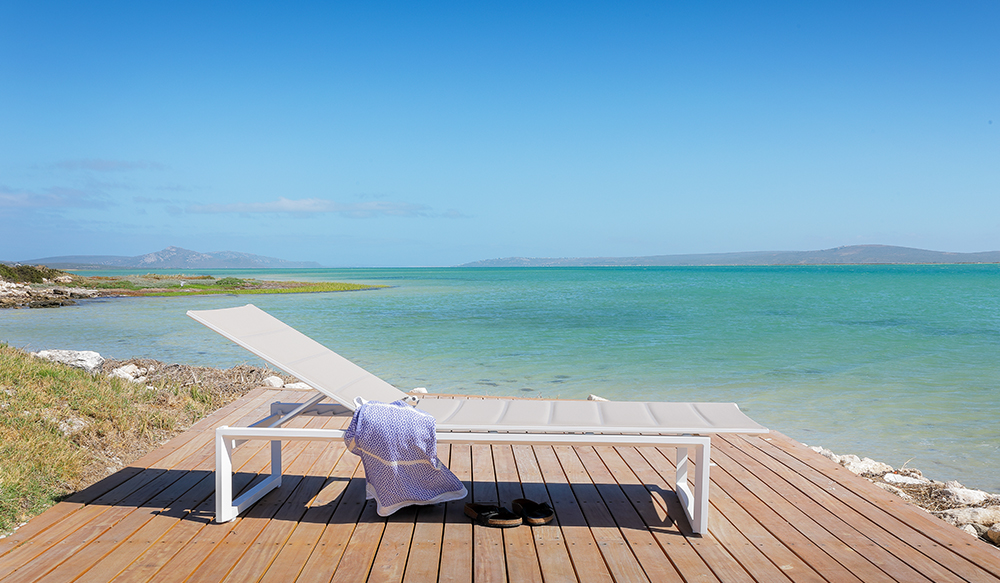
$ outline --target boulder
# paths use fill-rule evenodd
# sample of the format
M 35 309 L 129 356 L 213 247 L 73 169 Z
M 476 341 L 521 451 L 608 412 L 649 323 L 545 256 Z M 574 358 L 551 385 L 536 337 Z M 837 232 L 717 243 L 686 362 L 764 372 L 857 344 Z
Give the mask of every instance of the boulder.
M 953 525 L 976 524 L 980 524 L 987 527 L 991 527 L 1000 522 L 1000 506 L 991 506 L 983 508 L 960 508 L 934 512 L 932 513 Z
M 990 528 L 986 533 L 986 538 L 995 544 L 1000 546 L 1000 524 L 993 524 Z
M 113 370 L 109 375 L 109 377 L 116 378 L 121 378 L 136 383 L 143 384 L 148 380 L 146 375 L 154 370 L 141 367 L 134 364 L 128 364 Z
M 303 382 L 296 382 L 292 383 L 284 384 L 284 388 L 288 389 L 303 390 L 308 390 L 312 388 L 307 384 Z
M 425 394 L 428 392 L 426 388 L 415 388 L 410 390 L 409 393 L 412 394 Z
M 92 374 L 99 373 L 103 365 L 104 360 L 99 353 L 91 351 L 53 350 L 42 350 L 30 354 L 43 359 L 52 361 L 83 369 Z
M 892 472 L 893 468 L 887 464 L 873 460 L 867 457 L 860 459 L 856 456 L 848 456 L 854 459 L 847 460 L 843 460 L 839 463 L 854 474 L 865 475 L 884 474 L 888 472 Z
M 946 500 L 951 503 L 965 505 L 979 505 L 996 496 L 980 490 L 975 490 L 959 487 L 960 488 L 947 487 L 941 491 Z
M 592 401 L 608 401 L 608 399 L 592 394 L 590 394 L 587 400 Z
M 888 473 L 881 477 L 884 481 L 892 484 L 915 485 L 924 485 L 929 483 L 929 480 L 923 478 L 919 478 L 892 473 Z
M 284 381 L 280 377 L 276 376 L 269 376 L 262 380 L 262 385 L 273 388 L 282 388 L 284 385 Z

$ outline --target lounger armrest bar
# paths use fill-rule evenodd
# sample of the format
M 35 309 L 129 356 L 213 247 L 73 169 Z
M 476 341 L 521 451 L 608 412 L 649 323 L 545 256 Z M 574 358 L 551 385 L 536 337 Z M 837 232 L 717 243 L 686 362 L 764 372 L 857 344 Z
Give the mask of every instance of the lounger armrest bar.
M 304 440 L 330 441 L 343 439 L 344 430 L 300 428 L 231 427 L 222 426 L 216 429 L 216 522 L 232 521 L 244 510 L 281 484 L 281 442 Z M 709 472 L 711 441 L 709 436 L 697 435 L 604 435 L 505 433 L 491 432 L 475 433 L 437 432 L 437 442 L 456 444 L 602 446 L 674 446 L 678 448 L 676 474 L 676 489 L 694 533 L 698 535 L 708 531 Z M 234 468 L 232 458 L 235 440 L 263 439 L 271 441 L 271 471 L 269 476 L 234 500 L 232 482 Z M 696 476 L 693 487 L 689 482 L 689 465 L 688 450 L 695 447 Z

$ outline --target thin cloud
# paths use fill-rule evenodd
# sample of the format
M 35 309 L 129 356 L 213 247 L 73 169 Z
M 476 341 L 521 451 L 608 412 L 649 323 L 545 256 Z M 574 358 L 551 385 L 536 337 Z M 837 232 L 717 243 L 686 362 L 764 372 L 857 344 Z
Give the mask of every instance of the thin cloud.
M 106 205 L 89 193 L 74 189 L 59 187 L 48 188 L 41 192 L 13 189 L 8 187 L 0 186 L 0 208 L 63 208 L 67 207 L 76 208 L 97 208 Z
M 94 159 L 81 159 L 77 160 L 66 160 L 55 163 L 56 168 L 67 170 L 87 170 L 101 172 L 115 172 L 135 170 L 160 170 L 164 168 L 163 164 L 147 161 L 132 161 L 116 160 Z
M 283 213 L 296 215 L 335 214 L 349 218 L 372 218 L 380 216 L 407 217 L 429 216 L 429 207 L 420 204 L 384 201 L 370 201 L 346 204 L 324 199 L 313 198 L 293 200 L 281 197 L 274 201 L 250 203 L 190 205 L 187 210 L 192 213 L 233 213 L 238 214 Z

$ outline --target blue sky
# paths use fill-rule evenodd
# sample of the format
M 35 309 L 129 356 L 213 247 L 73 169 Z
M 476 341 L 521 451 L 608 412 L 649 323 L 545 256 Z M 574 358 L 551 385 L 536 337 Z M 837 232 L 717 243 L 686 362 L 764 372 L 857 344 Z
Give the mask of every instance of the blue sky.
M 50 2 L 10 0 L 0 7 L 0 259 L 17 260 L 69 254 L 138 255 L 173 245 L 201 251 L 239 251 L 335 266 L 451 265 L 494 257 L 620 256 L 771 250 L 809 250 L 872 242 L 963 253 L 1000 248 L 1000 2 L 945 2 L 467 3 Z

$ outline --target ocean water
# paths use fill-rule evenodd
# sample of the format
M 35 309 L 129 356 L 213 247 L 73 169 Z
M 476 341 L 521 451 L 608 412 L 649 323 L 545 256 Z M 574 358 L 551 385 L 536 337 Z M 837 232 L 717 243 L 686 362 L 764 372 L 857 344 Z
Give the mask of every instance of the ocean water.
M 919 469 L 936 480 L 958 479 L 968 486 L 1000 492 L 1000 265 L 954 266 L 679 267 L 614 268 L 481 268 L 329 269 L 266 271 L 207 270 L 199 273 L 304 281 L 328 280 L 386 284 L 390 289 L 343 293 L 101 299 L 53 310 L 0 310 L 0 341 L 29 350 L 60 348 L 97 351 L 109 358 L 147 357 L 169 362 L 226 367 L 257 359 L 185 316 L 186 310 L 236 306 L 252 302 L 404 390 L 420 386 L 439 393 L 585 398 L 590 394 L 626 400 L 735 401 L 754 419 L 805 443 Z

